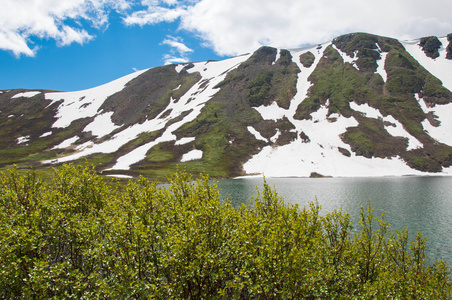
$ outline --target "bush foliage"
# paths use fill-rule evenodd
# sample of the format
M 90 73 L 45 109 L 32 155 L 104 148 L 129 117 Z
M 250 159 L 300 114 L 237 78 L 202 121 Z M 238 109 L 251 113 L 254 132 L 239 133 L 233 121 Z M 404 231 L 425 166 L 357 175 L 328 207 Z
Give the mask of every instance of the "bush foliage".
M 20 174 L 15 169 L 0 174 L 0 299 L 26 298 L 31 299 L 139 299 L 143 298 L 172 299 L 437 299 L 447 299 L 451 288 L 448 277 L 449 271 L 442 261 L 430 266 L 425 265 L 425 240 L 418 235 L 410 244 L 406 231 L 390 233 L 384 219 L 373 218 L 372 209 L 362 210 L 360 225 L 353 229 L 349 214 L 337 211 L 321 216 L 319 206 L 315 202 L 304 208 L 286 204 L 265 182 L 250 206 L 232 207 L 228 201 L 221 200 L 218 188 L 204 175 L 195 180 L 184 172 L 176 172 L 168 186 L 158 186 L 142 178 L 124 185 L 107 183 L 90 168 L 68 164 L 55 172 L 53 183 L 45 184 L 31 172 Z

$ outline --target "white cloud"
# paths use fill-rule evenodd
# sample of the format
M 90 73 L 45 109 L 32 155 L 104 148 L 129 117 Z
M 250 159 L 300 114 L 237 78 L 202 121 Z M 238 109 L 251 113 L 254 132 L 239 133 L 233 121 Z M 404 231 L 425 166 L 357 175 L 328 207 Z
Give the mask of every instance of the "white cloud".
M 296 0 L 282 0 L 278 1 L 266 0 L 229 0 L 225 1 L 211 0 L 143 0 L 142 3 L 147 9 L 130 14 L 125 20 L 128 25 L 143 25 L 180 20 L 180 28 L 196 34 L 204 41 L 204 45 L 213 49 L 220 55 L 234 55 L 252 51 L 263 45 L 290 48 L 327 41 L 342 34 L 354 32 L 366 32 L 404 39 L 410 39 L 430 35 L 445 35 L 451 31 L 452 23 L 448 14 L 452 9 L 452 2 L 448 0 L 382 0 L 378 1 L 346 0 L 320 0 L 316 1 Z
M 74 42 L 81 44 L 83 44 L 88 41 L 94 38 L 90 35 L 84 30 L 80 30 L 67 26 L 63 26 L 61 30 L 58 35 L 58 41 L 60 45 L 65 46 L 69 45 Z
M 14 32 L 8 31 L 4 31 L 0 29 L 0 49 L 12 51 L 14 55 L 19 56 L 20 54 L 24 54 L 29 56 L 33 56 L 35 52 L 35 49 L 31 49 L 27 44 L 24 38 L 19 34 Z
M 167 38 L 163 40 L 161 44 L 163 45 L 167 45 L 171 47 L 170 54 L 166 54 L 163 58 L 165 62 L 165 65 L 175 63 L 184 63 L 189 61 L 188 55 L 186 54 L 194 52 L 192 51 L 194 50 L 188 47 L 183 43 L 183 39 L 179 37 L 167 36 Z M 178 54 L 178 56 L 175 55 Z
M 385 0 L 375 1 L 349 0 L 323 0 L 315 1 L 293 0 L 268 1 L 256 0 L 230 0 L 226 1 L 208 0 L 201 0 L 195 5 L 187 8 L 187 12 L 182 18 L 181 28 L 197 33 L 211 47 L 219 54 L 228 55 L 233 55 L 251 51 L 262 45 L 268 45 L 291 48 L 303 45 L 323 42 L 345 33 L 361 31 L 384 35 L 399 38 L 414 38 L 430 35 L 443 35 L 452 31 L 452 22 L 448 14 L 452 9 L 452 2 L 448 0 L 434 0 L 428 1 L 414 0 Z
M 164 62 L 165 65 L 181 63 L 185 63 L 189 62 L 189 59 L 187 58 L 174 56 L 170 54 L 167 54 L 163 56 Z
M 161 43 L 167 45 L 168 45 L 173 48 L 182 55 L 185 55 L 186 53 L 193 52 L 193 50 L 186 46 L 183 42 L 182 38 L 178 37 L 167 36 L 167 38 Z
M 314 1 L 300 0 L 226 0 L 63 0 L 2 0 L 0 14 L 0 49 L 12 51 L 16 55 L 34 55 L 39 47 L 31 43 L 32 38 L 55 39 L 59 45 L 68 45 L 72 43 L 84 44 L 94 38 L 86 28 L 76 22 L 82 20 L 87 21 L 93 28 L 107 28 L 110 10 L 115 10 L 121 14 L 126 25 L 153 25 L 163 22 L 179 22 L 179 28 L 198 36 L 205 46 L 209 47 L 221 55 L 234 55 L 252 51 L 262 45 L 268 45 L 287 48 L 323 42 L 342 34 L 361 31 L 398 38 L 408 39 L 431 35 L 444 35 L 452 31 L 452 21 L 449 15 L 452 10 L 452 0 L 387 0 L 373 1 L 351 0 L 318 0 Z
M 184 15 L 186 11 L 181 8 L 169 8 L 165 7 L 151 6 L 147 10 L 143 10 L 134 12 L 126 17 L 124 19 L 125 24 L 130 25 L 138 25 L 142 26 L 147 25 L 151 25 L 163 22 L 172 22 Z
M 108 14 L 111 9 L 122 10 L 129 8 L 130 4 L 125 0 L 116 1 L 112 0 L 12 0 L 3 0 L 1 4 L 0 17 L 0 49 L 12 51 L 17 56 L 23 55 L 32 56 L 36 54 L 37 47 L 30 47 L 32 37 L 36 37 L 42 39 L 52 39 L 56 40 L 58 44 L 62 46 L 74 43 L 84 44 L 93 38 L 86 29 L 79 25 L 75 26 L 64 23 L 69 20 L 75 21 L 74 23 L 82 19 L 89 22 L 94 28 L 101 28 L 108 25 Z

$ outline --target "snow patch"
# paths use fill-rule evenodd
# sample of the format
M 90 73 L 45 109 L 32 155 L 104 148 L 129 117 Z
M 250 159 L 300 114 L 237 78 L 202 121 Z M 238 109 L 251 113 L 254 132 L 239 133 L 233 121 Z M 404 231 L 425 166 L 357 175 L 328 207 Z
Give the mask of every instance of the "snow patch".
M 386 56 L 388 56 L 388 54 L 387 52 L 383 52 L 377 42 L 376 44 L 375 42 L 375 46 L 377 46 L 377 50 L 374 51 L 376 51 L 380 54 L 381 58 L 377 60 L 377 71 L 374 73 L 380 74 L 381 78 L 383 78 L 383 80 L 385 83 L 388 79 L 388 74 L 387 74 L 385 69 L 386 61 Z
M 24 97 L 25 98 L 30 98 L 35 96 L 39 94 L 41 94 L 41 92 L 39 91 L 28 91 L 30 92 L 25 92 L 19 93 L 15 95 L 12 97 L 10 98 L 12 99 Z
M 258 111 L 261 115 L 263 119 L 268 120 L 273 120 L 275 121 L 281 119 L 286 115 L 287 111 L 284 109 L 278 106 L 277 102 L 272 102 L 270 105 L 266 106 L 263 105 L 258 107 L 254 107 L 254 109 Z
M 433 110 L 427 106 L 423 98 L 420 98 L 418 93 L 415 93 L 414 95 L 420 106 L 424 113 L 426 113 L 426 114 L 430 112 L 433 112 Z
M 351 109 L 353 110 L 361 113 L 367 117 L 370 118 L 378 119 L 378 118 L 382 117 L 380 111 L 374 108 L 369 106 L 367 103 L 365 104 L 360 105 L 354 102 L 350 102 L 349 104 Z
M 17 139 L 17 144 L 22 144 L 28 142 L 30 140 L 30 136 L 28 135 L 29 136 L 25 136 L 19 137 Z
M 261 140 L 265 142 L 268 142 L 268 140 L 261 135 L 260 132 L 259 132 L 254 128 L 252 126 L 248 126 L 247 128 L 250 133 L 258 140 Z
M 340 177 L 354 177 L 387 176 L 420 175 L 424 173 L 412 169 L 407 166 L 402 159 L 398 158 L 388 159 L 375 158 L 369 159 L 359 156 L 346 157 L 339 152 L 336 147 L 326 148 L 314 143 L 303 144 L 303 148 L 298 142 L 293 143 L 273 149 L 269 146 L 265 147 L 262 152 L 256 156 L 243 167 L 248 174 L 262 174 L 269 177 L 309 177 L 313 171 L 319 174 Z
M 203 154 L 203 151 L 195 149 L 183 155 L 181 159 L 181 162 L 185 162 L 194 160 L 198 160 L 202 158 Z
M 72 137 L 63 141 L 63 142 L 53 147 L 52 150 L 57 149 L 62 149 L 66 148 L 70 146 L 78 140 L 80 138 L 77 136 L 73 136 L 75 137 Z
M 176 141 L 175 144 L 176 145 L 182 145 L 187 144 L 191 142 L 195 141 L 196 138 L 194 137 L 183 137 L 185 138 L 181 138 L 181 139 Z
M 273 65 L 278 61 L 281 55 L 281 49 L 278 49 L 277 52 L 275 59 L 272 64 Z
M 178 74 L 179 73 L 183 70 L 186 65 L 184 64 L 179 64 L 175 66 L 175 70 Z
M 48 131 L 50 132 L 47 132 L 41 135 L 40 138 L 52 135 L 52 131 Z
M 106 112 L 108 113 L 101 114 L 96 116 L 93 122 L 92 122 L 86 126 L 82 131 L 87 132 L 91 131 L 91 133 L 99 138 L 101 138 L 110 133 L 114 130 L 120 127 L 116 125 L 112 122 L 111 117 L 113 114 L 113 112 Z
M 375 73 L 379 74 L 382 78 L 385 83 L 387 80 L 387 73 L 385 69 L 385 64 L 386 58 L 388 54 L 387 52 L 382 52 L 377 43 L 377 46 L 380 51 L 378 51 L 381 57 L 380 59 L 376 61 L 378 66 L 377 65 L 377 69 Z
M 273 145 L 267 146 L 245 163 L 243 168 L 246 174 L 264 174 L 268 176 L 309 176 L 311 172 L 317 172 L 322 174 L 333 175 L 340 172 L 342 166 L 347 166 L 347 158 L 338 151 L 338 146 L 351 151 L 350 146 L 344 143 L 339 137 L 348 127 L 357 126 L 357 121 L 353 118 L 348 118 L 338 115 L 335 122 L 330 121 L 328 115 L 328 102 L 317 111 L 311 114 L 312 120 L 295 120 L 294 116 L 299 105 L 307 96 L 308 90 L 312 84 L 308 79 L 323 55 L 323 51 L 319 49 L 326 49 L 330 42 L 322 45 L 291 50 L 293 60 L 302 71 L 298 73 L 297 86 L 297 93 L 292 100 L 289 109 L 280 108 L 274 104 L 268 107 L 262 107 L 255 108 L 264 119 L 276 120 L 285 117 L 294 125 L 297 136 L 296 140 L 287 145 L 277 147 Z M 309 68 L 305 68 L 297 58 L 309 50 L 315 57 L 313 65 Z M 301 131 L 310 138 L 310 143 L 304 142 L 300 135 Z M 279 130 L 270 141 L 275 142 L 280 134 Z M 322 165 L 332 166 L 332 169 L 322 170 Z
M 88 141 L 84 143 L 83 144 L 77 145 L 75 149 L 78 151 L 79 151 L 89 148 L 93 147 L 94 143 L 93 141 Z
M 280 130 L 278 128 L 277 131 L 275 135 L 270 138 L 270 141 L 273 143 L 275 143 L 281 134 Z
M 133 177 L 134 176 L 119 174 L 109 174 L 105 176 L 112 177 L 127 179 L 132 179 Z

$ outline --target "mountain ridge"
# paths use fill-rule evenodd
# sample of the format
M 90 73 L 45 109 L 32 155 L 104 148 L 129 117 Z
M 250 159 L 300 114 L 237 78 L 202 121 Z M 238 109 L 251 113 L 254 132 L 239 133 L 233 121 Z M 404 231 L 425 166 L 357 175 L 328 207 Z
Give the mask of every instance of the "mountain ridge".
M 224 60 L 163 66 L 140 71 L 95 88 L 73 92 L 55 92 L 25 89 L 0 92 L 0 165 L 4 167 L 17 164 L 22 167 L 46 168 L 67 162 L 82 161 L 96 164 L 98 170 L 108 175 L 125 176 L 143 175 L 160 178 L 180 167 L 194 173 L 206 171 L 214 177 L 224 178 L 255 174 L 270 176 L 333 176 L 448 175 L 452 173 L 452 122 L 449 117 L 452 112 L 452 61 L 449 57 L 452 50 L 452 35 L 405 41 L 363 33 L 354 33 L 341 36 L 323 44 L 294 49 L 281 49 L 262 47 L 252 53 Z

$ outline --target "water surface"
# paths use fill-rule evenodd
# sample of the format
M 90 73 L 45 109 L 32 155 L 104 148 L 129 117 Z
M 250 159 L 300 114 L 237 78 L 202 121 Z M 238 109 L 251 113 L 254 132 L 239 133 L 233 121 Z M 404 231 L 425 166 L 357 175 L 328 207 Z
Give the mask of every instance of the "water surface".
M 375 216 L 380 216 L 384 211 L 386 221 L 391 224 L 390 231 L 401 230 L 407 228 L 410 238 L 414 238 L 418 230 L 427 240 L 427 253 L 430 263 L 435 259 L 442 259 L 452 268 L 452 177 L 414 177 L 346 178 L 266 178 L 267 183 L 276 190 L 278 194 L 284 198 L 285 202 L 305 206 L 316 199 L 321 206 L 322 214 L 341 209 L 349 212 L 356 227 L 358 223 L 361 206 L 367 207 L 369 199 Z M 236 206 L 243 202 L 247 205 L 252 197 L 256 195 L 256 187 L 262 189 L 263 178 L 226 179 L 218 182 L 223 197 L 229 196 L 232 202 Z

